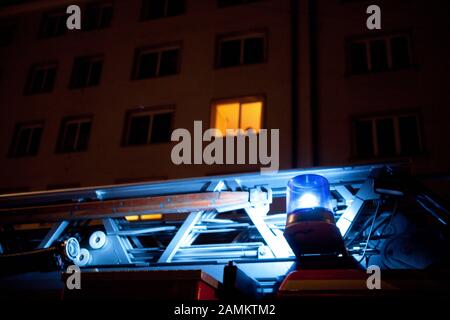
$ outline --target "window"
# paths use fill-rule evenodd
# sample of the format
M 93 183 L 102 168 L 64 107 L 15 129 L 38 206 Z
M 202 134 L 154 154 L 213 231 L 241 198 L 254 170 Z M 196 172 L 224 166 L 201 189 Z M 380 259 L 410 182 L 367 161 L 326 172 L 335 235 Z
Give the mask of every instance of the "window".
M 84 57 L 80 57 L 75 59 L 73 67 L 70 85 L 71 88 L 80 88 L 99 85 L 101 76 L 103 61 L 102 57 L 96 56 L 88 56 Z
M 217 65 L 221 68 L 234 66 L 254 64 L 265 62 L 265 38 L 264 34 L 249 34 L 247 35 L 242 35 L 235 37 L 223 37 L 219 39 L 218 52 L 218 58 Z
M 129 113 L 126 120 L 126 128 L 124 145 L 131 146 L 170 142 L 173 112 L 174 111 L 166 110 L 162 110 L 158 111 L 141 111 Z
M 58 140 L 57 148 L 57 152 L 60 153 L 86 151 L 88 147 L 88 143 L 90 135 L 91 129 L 92 117 L 84 117 L 82 118 L 78 118 L 64 119 L 62 122 Z
M 186 5 L 185 0 L 143 0 L 142 4 L 141 15 L 141 21 L 160 19 L 158 18 L 171 17 L 178 16 L 184 14 L 186 10 Z
M 14 24 L 9 24 L 1 23 L 0 26 L 0 47 L 4 47 L 9 45 L 13 42 L 16 28 Z
M 87 6 L 85 12 L 85 17 L 83 21 L 84 23 L 84 30 L 89 31 L 100 29 L 108 28 L 111 24 L 112 17 L 113 11 L 113 4 L 110 2 L 102 2 L 98 3 L 94 3 Z
M 262 98 L 249 97 L 249 98 L 236 99 L 220 101 L 213 104 L 212 113 L 212 120 L 213 128 L 219 129 L 221 136 L 225 136 L 227 128 L 235 130 L 239 129 L 246 130 L 253 129 L 257 134 L 262 127 L 262 121 L 263 107 L 264 103 Z
M 55 82 L 57 66 L 56 64 L 39 64 L 31 67 L 30 70 L 26 87 L 26 94 L 35 94 L 51 92 L 53 89 Z
M 31 124 L 17 124 L 13 136 L 12 142 L 10 148 L 10 157 L 17 157 L 32 156 L 37 155 L 39 148 L 43 130 L 43 123 L 35 123 Z
M 49 12 L 44 14 L 41 25 L 40 32 L 40 38 L 48 38 L 60 36 L 65 34 L 67 30 L 66 24 L 68 15 L 65 11 L 60 10 L 60 11 Z
M 170 46 L 172 47 L 146 48 L 137 50 L 135 58 L 133 77 L 135 79 L 144 79 L 161 76 L 174 75 L 178 73 L 180 68 L 180 46 Z
M 218 6 L 221 7 L 226 7 L 238 5 L 244 4 L 257 2 L 262 0 L 218 0 Z
M 396 35 L 355 41 L 349 44 L 349 51 L 350 69 L 353 74 L 357 74 L 401 69 L 406 68 L 412 65 L 410 38 L 406 35 Z
M 422 152 L 422 146 L 419 125 L 418 116 L 414 114 L 405 114 L 407 115 L 373 117 L 357 119 L 354 124 L 355 134 L 355 151 L 357 156 L 362 158 L 379 157 L 386 157 L 400 155 L 413 155 Z

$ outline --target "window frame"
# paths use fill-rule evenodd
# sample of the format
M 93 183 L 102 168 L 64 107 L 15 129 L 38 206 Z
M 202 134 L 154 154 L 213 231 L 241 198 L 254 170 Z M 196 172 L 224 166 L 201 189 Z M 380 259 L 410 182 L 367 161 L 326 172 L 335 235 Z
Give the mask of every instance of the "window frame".
M 251 66 L 259 65 L 267 63 L 268 59 L 268 33 L 267 28 L 261 28 L 244 31 L 234 32 L 216 35 L 216 43 L 214 67 L 216 69 L 224 69 L 240 67 Z M 236 65 L 226 66 L 221 66 L 221 44 L 226 41 L 232 41 L 235 40 L 240 40 L 240 63 Z M 246 39 L 258 38 L 262 37 L 264 42 L 263 51 L 263 61 L 256 63 L 244 63 L 245 50 L 244 47 L 245 47 L 244 43 Z
M 174 42 L 163 44 L 141 47 L 135 49 L 131 79 L 132 80 L 145 80 L 157 78 L 175 76 L 181 74 L 182 57 L 183 45 L 181 41 L 177 41 L 179 42 Z M 160 75 L 161 59 L 162 53 L 166 51 L 170 51 L 175 49 L 179 50 L 178 51 L 178 59 L 176 69 L 176 73 L 172 74 L 168 74 Z M 139 73 L 141 61 L 141 56 L 144 54 L 148 54 L 151 53 L 158 53 L 156 73 L 154 76 L 146 77 L 139 77 Z
M 15 125 L 10 145 L 8 155 L 9 158 L 18 158 L 33 157 L 38 156 L 44 132 L 45 125 L 45 121 L 41 120 L 43 121 L 20 122 Z M 38 143 L 37 150 L 36 154 L 30 154 L 29 150 L 31 145 L 32 135 L 30 135 L 27 146 L 27 152 L 24 154 L 17 154 L 18 143 L 20 139 L 20 134 L 23 130 L 30 129 L 34 129 L 36 128 L 41 128 L 41 136 Z
M 215 128 L 216 107 L 220 104 L 235 103 L 239 103 L 240 105 L 239 124 L 241 121 L 241 105 L 246 103 L 257 102 L 262 102 L 261 123 L 261 129 L 266 129 L 266 124 L 267 100 L 265 94 L 255 94 L 253 95 L 247 95 L 243 96 L 233 97 L 214 99 L 210 102 L 210 115 L 209 124 L 208 128 Z M 226 132 L 221 136 L 216 136 L 216 138 L 223 138 L 227 137 Z M 258 132 L 255 134 L 257 135 L 260 133 Z M 233 135 L 234 138 L 237 135 Z
M 172 18 L 182 16 L 186 14 L 188 8 L 187 4 L 187 0 L 181 0 L 184 1 L 184 9 L 183 13 L 177 15 L 171 16 L 173 15 L 169 16 L 168 13 L 169 1 L 174 1 L 172 0 L 164 0 L 165 2 L 164 15 L 156 18 L 150 18 L 146 16 L 147 13 L 145 9 L 146 9 L 147 4 L 145 3 L 152 0 L 141 0 L 140 15 L 139 20 L 142 22 L 154 21 L 168 18 Z
M 50 61 L 51 62 L 36 63 L 31 65 L 28 72 L 28 76 L 26 82 L 25 91 L 25 95 L 29 95 L 42 94 L 50 93 L 54 90 L 58 73 L 58 66 L 59 68 L 58 62 Z M 49 90 L 43 90 L 45 87 L 45 80 L 43 81 L 42 85 L 40 90 L 36 91 L 32 89 L 32 85 L 36 77 L 36 72 L 39 70 L 47 70 L 45 75 L 45 79 L 47 78 L 48 74 L 48 70 L 55 69 L 55 77 L 52 85 Z
M 42 14 L 40 27 L 39 28 L 39 34 L 38 38 L 41 39 L 48 39 L 55 38 L 63 36 L 67 33 L 68 29 L 64 27 L 64 32 L 60 34 L 57 33 L 57 32 L 50 35 L 49 36 L 46 32 L 46 27 L 48 22 L 47 18 L 57 16 L 59 21 L 62 16 L 64 20 L 66 23 L 67 19 L 68 15 L 65 8 L 59 8 L 59 9 L 47 11 Z M 64 23 L 65 26 L 67 24 L 65 23 Z M 58 30 L 57 28 L 56 31 Z
M 387 33 L 380 33 L 376 35 L 367 35 L 352 37 L 347 39 L 346 44 L 347 70 L 347 75 L 359 75 L 376 74 L 376 73 L 393 71 L 409 69 L 415 67 L 413 49 L 412 32 L 408 30 L 404 31 L 399 31 Z M 409 64 L 407 66 L 400 68 L 393 67 L 393 55 L 391 43 L 391 39 L 398 37 L 405 37 L 407 41 L 408 45 Z M 371 43 L 378 40 L 383 40 L 386 47 L 386 52 L 387 68 L 384 70 L 377 70 L 373 71 L 371 47 Z M 361 72 L 357 72 L 353 70 L 353 64 L 351 54 L 351 44 L 364 43 L 366 53 L 367 65 L 367 71 Z
M 69 89 L 73 90 L 82 89 L 93 87 L 97 87 L 101 85 L 101 80 L 103 72 L 103 67 L 105 59 L 103 54 L 95 54 L 93 55 L 88 55 L 78 56 L 74 58 L 72 66 L 72 70 L 70 76 L 69 85 Z M 85 84 L 81 86 L 75 86 L 74 84 L 75 68 L 77 62 L 84 59 L 88 60 L 89 64 L 89 73 Z M 101 70 L 98 84 L 94 84 L 92 85 L 88 84 L 92 74 L 92 63 L 97 62 L 100 61 L 102 66 L 101 65 Z
M 138 108 L 134 108 L 127 111 L 126 110 L 125 117 L 122 138 L 121 147 L 139 147 L 157 145 L 161 145 L 171 143 L 170 139 L 164 142 L 151 142 L 153 125 L 154 115 L 158 114 L 162 114 L 171 113 L 171 121 L 169 130 L 172 132 L 174 127 L 175 119 L 175 112 L 176 110 L 175 105 L 165 105 L 163 106 L 148 107 Z M 129 144 L 130 135 L 131 127 L 131 122 L 134 117 L 142 116 L 149 115 L 150 117 L 150 123 L 148 129 L 147 135 L 147 139 L 145 144 Z
M 100 8 L 102 9 L 106 8 L 111 7 L 112 12 L 111 13 L 111 17 L 108 26 L 104 27 L 99 26 L 98 20 L 97 22 L 97 26 L 94 28 L 87 28 L 87 21 L 83 26 L 82 30 L 86 32 L 89 32 L 102 30 L 110 28 L 112 25 L 114 14 L 114 4 L 115 6 L 114 0 L 103 0 L 95 2 L 89 3 L 85 6 L 86 14 L 87 14 L 89 10 Z M 103 19 L 104 14 L 103 10 L 101 16 Z
M 55 150 L 55 153 L 60 154 L 78 153 L 87 152 L 89 148 L 92 133 L 93 123 L 93 114 L 84 115 L 64 117 L 61 121 L 60 128 L 58 135 L 57 142 Z M 65 150 L 63 148 L 66 135 L 67 135 L 67 126 L 72 123 L 78 123 L 77 129 L 76 136 L 74 143 L 71 150 Z M 82 150 L 77 150 L 78 142 L 79 144 L 80 127 L 82 123 L 90 123 L 90 131 L 89 136 L 86 142 L 86 149 Z
M 402 157 L 410 157 L 420 155 L 425 152 L 422 122 L 422 115 L 417 111 L 409 111 L 405 112 L 380 114 L 371 114 L 360 116 L 352 116 L 352 150 L 353 158 L 358 159 L 395 158 Z M 414 117 L 416 121 L 418 136 L 418 153 L 403 153 L 400 136 L 401 136 L 399 121 L 400 118 L 405 118 L 408 117 Z M 389 155 L 379 155 L 379 145 L 377 131 L 377 120 L 392 119 L 393 122 L 394 136 L 395 154 Z M 370 156 L 362 156 L 358 154 L 356 124 L 361 121 L 371 121 L 371 130 L 373 154 Z

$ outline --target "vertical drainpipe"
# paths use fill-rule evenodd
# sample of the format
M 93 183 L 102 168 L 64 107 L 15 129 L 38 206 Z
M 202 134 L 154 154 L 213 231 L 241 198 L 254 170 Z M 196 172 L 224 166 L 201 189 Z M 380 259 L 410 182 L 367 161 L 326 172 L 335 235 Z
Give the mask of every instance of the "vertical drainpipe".
M 311 93 L 310 97 L 311 119 L 312 155 L 312 162 L 313 166 L 318 166 L 320 162 L 319 155 L 319 121 L 318 98 L 318 35 L 317 28 L 318 24 L 317 5 L 317 0 L 309 0 L 308 6 L 309 36 L 309 44 L 310 50 L 309 54 L 310 68 L 310 87 Z
M 298 1 L 300 0 L 291 0 L 291 27 L 290 25 L 291 31 L 291 130 L 292 134 L 291 139 L 292 146 L 291 151 L 291 164 L 292 168 L 296 168 L 298 165 L 298 145 L 299 141 L 298 136 L 299 136 L 298 119 L 299 113 L 298 80 L 299 76 L 298 61 L 299 60 L 298 53 L 298 29 L 299 25 L 298 16 L 298 8 L 299 10 Z

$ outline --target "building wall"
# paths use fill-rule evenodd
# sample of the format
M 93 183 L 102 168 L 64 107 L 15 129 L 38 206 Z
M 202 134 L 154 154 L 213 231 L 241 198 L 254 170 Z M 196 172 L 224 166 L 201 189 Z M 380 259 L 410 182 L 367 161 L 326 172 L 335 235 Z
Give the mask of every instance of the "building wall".
M 444 40 L 447 36 L 450 6 L 448 1 L 384 1 L 377 1 L 382 13 L 382 29 L 378 31 L 369 31 L 366 27 L 366 7 L 372 3 L 364 1 L 332 1 L 320 0 L 318 4 L 318 83 L 319 135 L 320 165 L 332 165 L 370 161 L 399 160 L 411 161 L 416 173 L 444 173 L 450 171 L 450 140 L 448 132 L 448 122 L 450 118 L 450 95 L 448 90 L 450 81 L 450 47 L 448 41 Z M 352 156 L 352 117 L 364 114 L 386 114 L 400 112 L 404 110 L 416 110 L 421 118 L 424 153 L 407 158 L 402 157 L 361 159 Z M 360 75 L 349 75 L 347 69 L 346 42 L 353 37 L 395 33 L 399 31 L 405 31 L 411 34 L 413 67 L 402 70 Z
M 187 13 L 181 16 L 144 22 L 139 22 L 140 0 L 120 1 L 115 0 L 111 28 L 89 32 L 69 31 L 65 36 L 38 40 L 37 33 L 43 11 L 68 2 L 66 1 L 36 1 L 34 5 L 29 5 L 3 9 L 1 18 L 9 18 L 10 14 L 19 22 L 14 44 L 0 50 L 1 83 L 0 88 L 1 119 L 0 144 L 0 186 L 5 189 L 26 188 L 33 190 L 45 189 L 50 185 L 78 184 L 84 186 L 110 184 L 120 181 L 198 176 L 229 172 L 258 170 L 258 166 L 239 166 L 173 165 L 170 158 L 172 143 L 131 147 L 121 147 L 125 114 L 128 110 L 142 106 L 175 106 L 174 128 L 193 129 L 193 120 L 203 120 L 205 129 L 209 125 L 211 102 L 216 99 L 262 94 L 266 98 L 265 123 L 267 128 L 280 128 L 280 166 L 285 169 L 291 165 L 290 94 L 290 68 L 289 61 L 290 45 L 290 1 L 266 0 L 258 3 L 218 9 L 216 1 L 202 0 L 188 1 Z M 214 68 L 216 36 L 220 34 L 264 28 L 268 36 L 267 62 L 256 65 L 218 69 Z M 145 80 L 130 81 L 135 48 L 179 40 L 182 44 L 181 72 L 177 75 Z M 93 114 L 93 122 L 88 151 L 62 154 L 54 152 L 62 118 L 76 115 Z M 15 123 L 44 119 L 45 126 L 38 156 L 19 158 L 7 158 Z M 105 56 L 100 86 L 73 90 L 68 88 L 74 57 L 99 53 Z M 29 68 L 33 63 L 53 60 L 59 62 L 55 87 L 51 93 L 27 96 L 23 94 Z
M 450 116 L 449 102 L 450 52 L 446 34 L 446 20 L 450 10 L 448 1 L 440 0 L 432 5 L 423 0 L 376 2 L 382 7 L 382 31 L 369 31 L 366 27 L 366 8 L 370 3 L 366 1 L 298 1 L 297 16 L 297 52 L 293 54 L 291 33 L 292 6 L 293 0 L 267 0 L 226 8 L 218 8 L 216 0 L 187 0 L 187 13 L 180 16 L 144 22 L 139 21 L 141 0 L 115 1 L 111 28 L 88 32 L 71 31 L 61 37 L 38 39 L 38 30 L 43 12 L 72 3 L 65 0 L 38 0 L 24 4 L 0 9 L 0 20 L 12 18 L 17 20 L 18 29 L 13 44 L 0 50 L 0 190 L 41 190 L 53 186 L 69 185 L 90 186 L 144 180 L 187 177 L 260 170 L 256 165 L 173 165 L 169 156 L 174 143 L 129 147 L 121 146 L 126 112 L 139 107 L 173 106 L 175 110 L 174 128 L 192 129 L 194 120 L 202 120 L 205 129 L 210 126 L 211 102 L 217 99 L 261 95 L 265 97 L 264 123 L 266 128 L 280 128 L 280 168 L 341 165 L 367 162 L 402 160 L 411 161 L 416 172 L 428 174 L 450 172 L 450 144 L 447 125 Z M 410 157 L 356 158 L 353 153 L 352 118 L 362 115 L 394 114 L 406 110 L 417 111 L 420 117 L 424 151 L 420 154 Z M 402 70 L 355 75 L 348 73 L 348 54 L 346 44 L 355 37 L 388 34 L 404 30 L 411 35 L 413 67 Z M 214 68 L 217 35 L 257 29 L 267 33 L 267 63 L 222 69 Z M 136 47 L 179 41 L 182 45 L 181 70 L 178 75 L 144 80 L 130 80 Z M 63 154 L 54 152 L 63 117 L 93 114 L 93 123 L 88 151 Z M 16 123 L 37 120 L 46 121 L 38 156 L 8 159 L 7 155 Z M 100 86 L 73 90 L 68 88 L 74 57 L 99 53 L 105 54 Z M 58 61 L 58 71 L 55 87 L 51 93 L 27 96 L 23 94 L 30 65 L 45 61 Z M 291 107 L 297 93 L 296 144 L 293 149 Z M 312 151 L 314 146 L 313 116 L 315 109 L 317 113 L 317 159 Z M 298 85 L 292 90 L 292 75 L 297 75 Z M 311 15 L 311 7 L 316 4 L 316 15 Z M 293 55 L 299 65 L 292 66 Z

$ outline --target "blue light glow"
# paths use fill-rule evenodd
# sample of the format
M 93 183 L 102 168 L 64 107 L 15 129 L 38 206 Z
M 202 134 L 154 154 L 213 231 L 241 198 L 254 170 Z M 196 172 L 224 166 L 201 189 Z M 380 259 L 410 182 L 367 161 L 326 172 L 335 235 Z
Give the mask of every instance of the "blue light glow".
M 312 174 L 298 175 L 289 180 L 287 190 L 287 212 L 288 214 L 297 210 L 304 209 L 316 208 L 320 207 L 328 210 L 332 210 L 330 200 L 331 198 L 328 180 L 323 176 Z
M 311 193 L 305 193 L 300 197 L 298 201 L 297 208 L 311 208 L 319 206 L 319 199 L 315 194 Z

